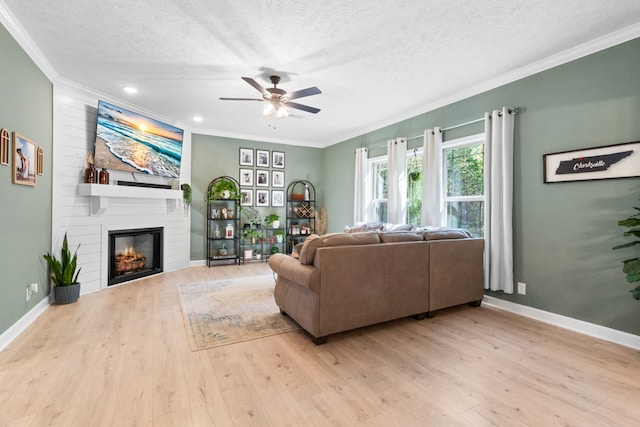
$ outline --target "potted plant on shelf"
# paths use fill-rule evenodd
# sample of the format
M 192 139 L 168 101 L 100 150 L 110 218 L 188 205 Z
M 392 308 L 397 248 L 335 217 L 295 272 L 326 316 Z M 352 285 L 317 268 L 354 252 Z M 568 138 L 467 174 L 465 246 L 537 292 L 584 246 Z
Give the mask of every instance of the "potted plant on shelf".
M 236 186 L 234 182 L 225 178 L 221 178 L 215 182 L 208 195 L 208 200 L 231 199 L 239 199 L 239 195 Z
M 43 256 L 47 262 L 50 269 L 51 277 L 53 284 L 53 293 L 55 302 L 59 304 L 64 304 L 76 302 L 79 298 L 80 288 L 80 284 L 78 281 L 78 276 L 81 268 L 77 268 L 77 256 L 78 246 L 72 256 L 68 246 L 67 234 L 65 232 L 60 259 L 57 258 L 49 253 Z
M 282 243 L 284 236 L 284 231 L 282 230 L 276 230 L 274 231 L 274 235 L 276 238 L 276 242 L 278 243 Z
M 274 213 L 270 214 L 265 217 L 265 222 L 267 226 L 267 227 L 278 228 L 280 227 L 280 216 Z
M 253 255 L 255 256 L 255 259 L 260 260 L 262 256 L 262 250 L 259 248 L 258 248 L 253 251 Z

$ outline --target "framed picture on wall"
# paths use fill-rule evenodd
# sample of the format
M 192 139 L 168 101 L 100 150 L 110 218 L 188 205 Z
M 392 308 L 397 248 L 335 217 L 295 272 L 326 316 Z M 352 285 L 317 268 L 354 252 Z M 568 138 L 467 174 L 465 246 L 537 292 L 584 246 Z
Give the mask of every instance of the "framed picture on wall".
M 273 159 L 272 160 L 272 166 L 273 168 L 277 168 L 284 169 L 285 167 L 285 152 L 273 151 L 272 154 Z
M 272 190 L 271 196 L 272 198 L 272 202 L 271 202 L 273 207 L 280 207 L 284 206 L 284 190 Z
M 249 189 L 241 188 L 240 191 L 240 205 L 243 206 L 253 206 L 253 189 Z
M 256 201 L 255 205 L 258 206 L 269 206 L 269 190 L 256 190 Z
M 547 154 L 543 155 L 543 178 L 545 183 L 550 183 L 593 180 L 633 177 L 640 177 L 640 141 L 633 142 Z
M 13 131 L 13 148 L 12 146 L 13 165 L 12 182 L 16 184 L 32 186 L 36 186 L 36 160 L 37 146 L 34 142 L 23 136 Z
M 253 149 L 244 148 L 240 148 L 239 153 L 239 162 L 240 166 L 252 166 L 254 165 L 253 154 Z
M 269 171 L 267 170 L 256 170 L 256 186 L 263 187 L 268 187 L 269 185 Z
M 269 167 L 269 151 L 267 150 L 256 150 L 256 166 L 259 167 Z
M 245 169 L 241 168 L 239 171 L 239 182 L 240 186 L 253 186 L 253 177 L 254 173 L 253 169 Z
M 278 171 L 274 170 L 273 172 L 272 170 L 272 186 L 278 188 L 284 188 L 285 184 L 284 171 Z

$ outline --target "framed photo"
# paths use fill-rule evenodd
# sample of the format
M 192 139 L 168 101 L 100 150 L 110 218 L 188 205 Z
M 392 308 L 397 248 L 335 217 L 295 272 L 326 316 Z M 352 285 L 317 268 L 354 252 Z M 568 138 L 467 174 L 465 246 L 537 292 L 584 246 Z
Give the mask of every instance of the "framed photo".
M 239 153 L 239 162 L 240 166 L 252 166 L 254 165 L 253 154 L 253 149 L 244 148 L 240 148 Z
M 627 143 L 554 153 L 543 155 L 543 173 L 544 183 L 550 183 L 578 181 L 608 179 L 640 176 L 640 141 Z
M 255 205 L 258 206 L 269 206 L 269 190 L 256 190 L 256 201 Z
M 256 186 L 263 187 L 268 187 L 269 185 L 269 171 L 267 170 L 256 170 Z
M 277 168 L 284 169 L 285 167 L 285 152 L 273 151 L 272 154 L 272 166 L 273 168 Z
M 253 250 L 251 249 L 245 249 L 244 252 L 244 260 L 251 260 L 253 255 Z
M 241 188 L 240 191 L 240 205 L 243 206 L 253 206 L 253 189 L 247 189 Z
M 253 186 L 253 181 L 254 173 L 253 169 L 245 169 L 241 168 L 239 171 L 239 182 L 240 186 Z
M 269 151 L 267 150 L 256 150 L 256 166 L 259 167 L 269 167 Z
M 36 156 L 37 148 L 36 144 L 25 137 L 13 131 L 13 165 L 12 182 L 16 184 L 32 186 L 36 186 Z
M 273 170 L 272 173 L 272 187 L 283 188 L 285 187 L 284 171 L 279 171 Z
M 271 195 L 272 199 L 272 203 L 271 201 L 273 207 L 280 207 L 284 206 L 284 190 L 272 190 Z

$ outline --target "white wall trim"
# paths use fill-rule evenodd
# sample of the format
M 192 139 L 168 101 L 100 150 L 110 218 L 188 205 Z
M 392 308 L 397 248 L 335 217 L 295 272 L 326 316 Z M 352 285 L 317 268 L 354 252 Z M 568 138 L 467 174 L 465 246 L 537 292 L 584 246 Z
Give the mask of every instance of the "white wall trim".
M 635 349 L 640 350 L 640 336 L 624 332 L 572 318 L 504 300 L 485 295 L 483 304 L 547 323 L 563 328 L 618 344 Z
M 51 300 L 50 295 L 47 295 L 21 318 L 7 329 L 5 332 L 0 335 L 0 351 L 4 350 L 8 345 L 33 323 L 38 317 L 48 309 L 51 304 Z

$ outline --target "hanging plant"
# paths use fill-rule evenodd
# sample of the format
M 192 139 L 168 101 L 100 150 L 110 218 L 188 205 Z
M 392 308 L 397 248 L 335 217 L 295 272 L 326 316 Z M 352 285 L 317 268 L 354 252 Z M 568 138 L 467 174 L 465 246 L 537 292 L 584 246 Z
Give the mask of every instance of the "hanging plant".
M 185 213 L 188 213 L 192 200 L 192 191 L 191 186 L 187 183 L 183 183 L 180 188 L 182 189 L 183 193 L 183 199 L 185 211 Z

